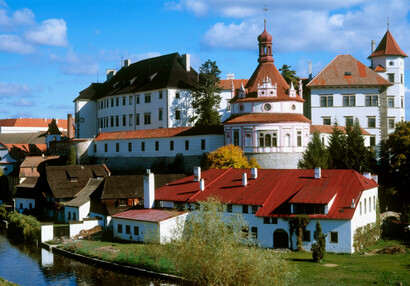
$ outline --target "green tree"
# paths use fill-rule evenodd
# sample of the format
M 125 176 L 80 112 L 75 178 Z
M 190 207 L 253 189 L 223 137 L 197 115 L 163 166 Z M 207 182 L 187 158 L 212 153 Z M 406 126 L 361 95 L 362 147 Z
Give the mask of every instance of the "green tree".
M 297 89 L 298 89 L 299 85 L 299 82 L 300 78 L 296 76 L 296 72 L 293 70 L 291 70 L 291 66 L 285 64 L 278 70 L 282 73 L 281 74 L 285 80 L 289 85 L 293 82 L 294 88 Z
M 298 163 L 298 168 L 305 169 L 312 169 L 317 167 L 321 167 L 323 169 L 328 169 L 329 152 L 321 141 L 320 139 L 320 135 L 317 131 L 313 135 L 313 139 L 309 142 L 306 150 L 303 154 L 302 159 Z
M 316 228 L 314 234 L 314 238 L 316 242 L 312 245 L 312 257 L 315 262 L 320 262 L 324 257 L 326 250 L 326 241 L 325 236 L 322 232 L 322 229 L 320 224 L 318 220 L 317 220 L 316 224 Z
M 223 146 L 216 150 L 208 154 L 206 161 L 206 169 L 227 169 L 232 168 L 236 169 L 251 168 L 260 168 L 260 167 L 256 160 L 253 158 L 249 160 L 244 154 L 243 150 L 239 147 L 231 144 L 229 145 Z
M 67 161 L 67 165 L 72 166 L 78 165 L 77 164 L 77 159 L 76 148 L 75 146 L 71 146 L 69 152 L 68 160 Z
M 339 126 L 337 121 L 335 121 L 332 134 L 330 135 L 329 142 L 328 150 L 329 154 L 329 158 L 328 167 L 331 169 L 347 169 L 345 160 L 346 156 L 345 152 L 346 150 L 346 138 L 342 130 Z
M 293 217 L 289 220 L 290 234 L 291 237 L 294 231 L 295 232 L 297 239 L 297 245 L 298 251 L 303 251 L 303 233 L 310 220 L 308 216 L 305 214 L 300 214 L 302 215 L 297 215 Z
M 247 226 L 240 214 L 227 215 L 220 211 L 225 207 L 213 197 L 199 204 L 199 208 L 188 215 L 185 225 L 180 227 L 184 230 L 182 237 L 165 246 L 172 262 L 181 275 L 195 285 L 284 285 L 291 284 L 294 274 L 293 270 L 287 261 L 276 253 L 256 246 L 252 238 L 242 231 Z
M 220 93 L 221 89 L 219 85 L 221 72 L 215 62 L 208 60 L 199 68 L 199 80 L 196 86 L 193 90 L 192 95 L 193 100 L 192 105 L 194 109 L 195 113 L 190 122 L 195 122 L 195 126 L 208 126 L 219 125 L 221 124 L 219 112 L 218 110 L 221 99 Z

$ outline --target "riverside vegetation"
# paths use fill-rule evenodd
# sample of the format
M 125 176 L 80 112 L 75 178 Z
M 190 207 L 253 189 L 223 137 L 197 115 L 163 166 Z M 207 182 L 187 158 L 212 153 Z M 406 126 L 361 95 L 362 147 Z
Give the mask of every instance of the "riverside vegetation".
M 8 230 L 7 232 L 8 236 L 15 240 L 27 243 L 35 243 L 39 242 L 41 229 L 40 223 L 35 217 L 31 216 L 24 215 L 17 212 L 8 212 L 4 206 L 0 206 L 0 220 L 4 220 L 9 222 L 8 226 Z

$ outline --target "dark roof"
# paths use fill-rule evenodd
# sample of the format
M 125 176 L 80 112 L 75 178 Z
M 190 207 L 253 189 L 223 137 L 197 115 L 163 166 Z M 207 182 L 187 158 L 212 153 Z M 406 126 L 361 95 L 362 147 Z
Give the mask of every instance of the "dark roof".
M 143 198 L 143 179 L 144 175 L 124 175 L 122 176 L 110 176 L 105 178 L 103 192 L 101 196 L 101 200 L 114 199 Z M 169 183 L 182 178 L 186 176 L 183 174 L 155 174 L 155 189 L 159 188 Z
M 43 132 L 36 132 L 32 133 L 6 133 L 0 134 L 0 141 L 5 144 L 45 144 L 45 139 L 44 137 L 40 137 Z
M 46 176 L 49 187 L 53 195 L 56 199 L 73 198 L 86 186 L 90 178 L 96 178 L 96 173 L 103 174 L 103 172 L 106 176 L 110 173 L 104 164 L 102 165 L 92 165 L 70 166 L 46 166 Z
M 338 55 L 317 75 L 313 79 L 310 83 L 307 84 L 308 87 L 337 86 L 390 86 L 392 84 L 377 73 L 350 55 Z
M 407 57 L 407 56 L 401 49 L 391 34 L 389 30 L 387 30 L 387 31 L 382 39 L 376 49 L 368 58 L 376 57 L 379 56 L 398 56 Z
M 92 84 L 87 88 L 79 93 L 81 94 L 74 100 L 96 100 L 103 97 L 109 96 L 168 88 L 172 88 L 191 89 L 197 84 L 197 73 L 192 67 L 188 73 L 182 63 L 182 57 L 177 53 L 166 55 L 147 59 L 131 64 L 130 66 L 121 68 L 110 80 L 100 84 Z
M 25 180 L 16 187 L 16 192 L 14 196 L 16 198 L 37 198 L 41 195 L 40 194 L 35 188 L 37 184 L 39 178 L 37 177 L 27 177 Z
M 90 201 L 90 196 L 100 185 L 103 181 L 102 179 L 98 179 L 90 178 L 86 186 L 79 192 L 75 198 L 65 204 L 68 206 L 79 207 L 83 205 L 87 202 Z
M 198 127 L 184 127 L 168 128 L 152 129 L 142 130 L 124 131 L 110 132 L 100 133 L 95 139 L 95 141 L 108 140 L 128 139 L 149 138 L 162 138 L 166 137 L 187 136 L 205 135 L 212 134 L 224 134 L 223 125 L 218 126 Z
M 63 159 L 58 156 L 27 156 L 23 161 L 20 166 L 20 171 L 19 176 L 20 178 L 25 177 L 36 177 L 40 176 L 40 174 L 44 169 L 45 165 L 64 165 L 66 160 Z

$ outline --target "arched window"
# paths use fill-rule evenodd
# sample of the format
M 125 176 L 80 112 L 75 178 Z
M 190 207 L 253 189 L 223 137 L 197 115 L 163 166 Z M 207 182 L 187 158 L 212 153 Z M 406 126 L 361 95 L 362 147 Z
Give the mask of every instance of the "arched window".
M 273 147 L 277 147 L 277 133 L 273 133 L 272 138 L 272 145 Z
M 270 134 L 266 134 L 265 137 L 265 145 L 266 147 L 270 147 L 271 145 L 271 136 Z
M 290 147 L 291 145 L 291 139 L 290 134 L 286 134 L 285 139 L 285 145 L 286 147 Z
M 259 133 L 259 147 L 264 147 L 264 134 L 263 133 Z
M 250 134 L 246 134 L 245 137 L 245 147 L 251 147 L 251 136 Z

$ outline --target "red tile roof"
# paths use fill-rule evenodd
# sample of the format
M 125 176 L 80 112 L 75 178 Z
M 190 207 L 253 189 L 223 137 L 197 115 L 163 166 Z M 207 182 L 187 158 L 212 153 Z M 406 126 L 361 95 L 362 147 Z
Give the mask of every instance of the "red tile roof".
M 316 132 L 323 133 L 327 133 L 332 134 L 334 126 L 328 125 L 311 125 L 310 128 L 310 133 L 312 134 Z M 346 134 L 346 127 L 344 126 L 338 126 L 338 129 L 344 134 Z M 362 132 L 362 135 L 371 135 L 370 133 L 365 130 L 366 129 L 361 128 Z
M 47 119 L 25 118 L 16 118 L 14 119 L 0 119 L 0 126 L 15 127 L 41 127 L 48 128 L 48 125 L 51 123 L 52 119 Z M 67 120 L 65 119 L 58 119 L 58 123 L 57 126 L 63 130 L 67 130 Z
M 244 87 L 248 83 L 248 79 L 226 79 L 220 81 L 220 86 L 222 90 L 231 90 L 232 87 L 231 86 L 232 82 L 234 85 L 234 89 L 237 90 L 241 88 L 242 82 Z
M 380 65 L 378 65 L 374 70 L 374 71 L 379 72 L 384 72 L 387 70 L 385 68 Z
M 376 49 L 368 58 L 370 58 L 380 56 L 398 56 L 407 57 L 407 56 L 401 49 L 391 34 L 389 30 L 388 30 L 380 42 Z
M 260 206 L 255 216 L 290 216 L 290 203 L 292 199 L 296 203 L 308 203 L 327 204 L 336 195 L 334 202 L 327 215 L 309 215 L 313 217 L 335 219 L 351 219 L 355 209 L 350 208 L 352 200 L 358 201 L 363 191 L 379 186 L 372 180 L 368 179 L 352 170 L 322 170 L 322 178 L 314 179 L 314 170 L 281 170 L 259 169 L 257 180 L 250 179 L 251 173 L 249 169 L 238 169 L 218 170 L 214 169 L 203 171 L 201 175 L 205 182 L 205 191 L 200 191 L 198 182 L 194 182 L 194 177 L 190 176 L 167 185 L 156 190 L 156 200 L 180 202 L 193 202 L 202 201 L 212 196 L 220 199 L 223 203 L 230 204 L 255 205 Z M 248 181 L 247 186 L 242 186 L 242 173 L 247 173 Z
M 114 218 L 116 218 L 134 220 L 152 222 L 160 222 L 171 218 L 176 216 L 177 215 L 183 214 L 183 212 L 173 212 L 164 210 L 152 209 L 132 209 L 134 210 L 130 210 L 111 216 Z
M 363 64 L 350 55 L 338 55 L 317 75 L 313 79 L 312 81 L 307 84 L 308 87 L 331 86 L 380 86 L 388 86 L 393 85 L 374 71 Z
M 100 133 L 95 139 L 96 141 L 107 140 L 129 139 L 148 138 L 161 138 L 165 137 L 188 136 L 202 135 L 213 134 L 223 134 L 223 126 L 211 126 L 209 127 L 186 127 L 166 128 L 152 129 L 142 130 L 124 131 L 112 132 Z
M 223 123 L 225 124 L 252 123 L 267 123 L 290 122 L 310 122 L 310 120 L 301 114 L 276 113 L 250 113 L 236 116 L 232 116 Z
M 45 152 L 47 151 L 47 145 L 45 144 L 3 144 L 5 145 L 10 149 L 15 148 L 19 149 L 22 151 L 29 153 L 34 149 L 38 151 Z

